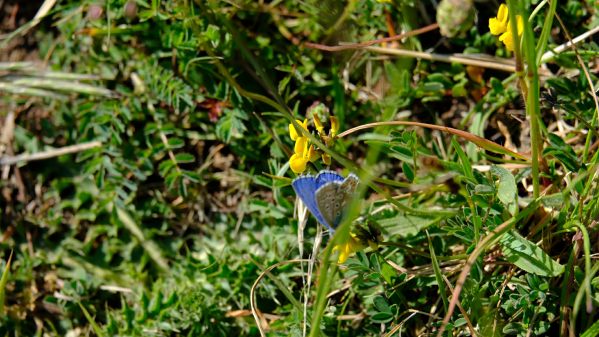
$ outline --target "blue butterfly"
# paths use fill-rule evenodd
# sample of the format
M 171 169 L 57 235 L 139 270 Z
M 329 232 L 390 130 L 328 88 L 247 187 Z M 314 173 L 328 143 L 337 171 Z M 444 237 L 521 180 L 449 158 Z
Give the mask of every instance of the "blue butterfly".
M 328 227 L 331 232 L 334 232 L 334 228 L 338 225 L 342 218 L 344 209 L 346 205 L 351 199 L 354 192 L 359 182 L 359 178 L 355 175 L 351 174 L 346 178 L 332 171 L 324 170 L 315 176 L 307 175 L 301 176 L 293 180 L 292 185 L 294 190 L 309 210 L 316 218 L 318 222 Z

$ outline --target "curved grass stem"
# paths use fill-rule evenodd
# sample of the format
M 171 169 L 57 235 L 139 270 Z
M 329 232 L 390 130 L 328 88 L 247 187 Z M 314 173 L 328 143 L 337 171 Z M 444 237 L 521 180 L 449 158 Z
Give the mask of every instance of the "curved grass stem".
M 528 162 L 531 159 L 526 155 L 512 151 L 498 144 L 481 137 L 468 132 L 444 126 L 417 122 L 405 121 L 388 121 L 386 122 L 379 122 L 364 124 L 345 131 L 339 134 L 337 137 L 342 138 L 357 131 L 382 126 L 398 125 L 405 126 L 416 126 L 441 131 L 454 135 L 471 142 L 484 149 L 499 154 L 508 155 Z

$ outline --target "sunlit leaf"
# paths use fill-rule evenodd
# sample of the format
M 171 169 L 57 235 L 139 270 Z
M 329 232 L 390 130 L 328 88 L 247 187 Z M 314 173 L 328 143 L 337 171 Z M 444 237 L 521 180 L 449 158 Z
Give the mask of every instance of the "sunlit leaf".
M 502 250 L 507 260 L 523 270 L 541 276 L 547 276 L 552 277 L 557 276 L 564 272 L 564 266 L 555 261 L 539 247 L 522 236 L 515 232 L 509 232 L 504 234 L 500 241 L 502 246 Z

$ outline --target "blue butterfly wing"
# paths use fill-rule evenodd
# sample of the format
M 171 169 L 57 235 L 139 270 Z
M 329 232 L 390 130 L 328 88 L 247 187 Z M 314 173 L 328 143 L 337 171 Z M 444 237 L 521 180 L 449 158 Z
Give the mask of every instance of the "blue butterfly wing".
M 324 219 L 317 206 L 315 198 L 315 193 L 318 188 L 317 181 L 317 177 L 311 176 L 301 176 L 293 180 L 292 186 L 296 193 L 309 210 L 316 218 L 319 223 L 329 226 Z
M 316 189 L 317 189 L 328 183 L 334 182 L 336 181 L 340 182 L 344 181 L 344 177 L 340 175 L 333 171 L 327 170 L 323 170 L 317 175 L 315 179 L 316 183 Z
M 322 217 L 331 230 L 339 224 L 345 211 L 346 205 L 352 198 L 359 181 L 358 177 L 351 173 L 347 178 L 336 179 L 332 181 L 325 183 L 316 190 L 314 199 L 317 207 Z

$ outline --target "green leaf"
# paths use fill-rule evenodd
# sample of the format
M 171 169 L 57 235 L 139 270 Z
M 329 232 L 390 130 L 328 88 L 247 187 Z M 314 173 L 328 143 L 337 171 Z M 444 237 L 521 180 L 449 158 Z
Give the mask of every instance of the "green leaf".
M 392 284 L 393 282 L 393 277 L 397 276 L 397 271 L 387 263 L 386 262 L 381 265 L 381 269 L 380 273 L 383 278 L 388 284 Z
M 426 83 L 423 83 L 425 84 L 421 87 L 425 90 L 423 91 L 432 92 L 439 92 L 444 90 L 444 86 L 442 83 L 436 82 L 430 82 Z
M 544 206 L 558 209 L 562 207 L 564 203 L 564 195 L 560 192 L 557 193 L 548 195 L 547 195 L 543 198 L 542 202 Z
M 499 200 L 507 206 L 516 200 L 517 192 L 517 187 L 514 176 L 506 169 L 500 166 L 491 166 L 491 172 L 492 174 L 499 177 L 499 181 L 497 193 Z
M 595 337 L 599 336 L 599 321 L 596 321 L 593 325 L 586 330 L 581 336 L 582 337 Z
M 278 86 L 278 93 L 282 95 L 284 91 L 292 77 L 292 75 L 290 74 L 282 79 L 279 83 Z
M 164 177 L 165 176 L 175 167 L 175 163 L 171 160 L 169 159 L 164 161 L 159 164 L 159 171 L 160 175 Z
M 12 250 L 9 258 L 6 263 L 4 270 L 0 279 L 0 314 L 4 315 L 4 307 L 6 284 L 8 280 L 8 277 L 10 273 L 10 268 L 12 257 Z
M 183 140 L 179 138 L 169 138 L 168 141 L 168 148 L 171 149 L 175 149 L 183 147 L 185 144 Z
M 454 326 L 457 327 L 463 326 L 468 322 L 463 318 L 459 318 L 454 322 Z
M 546 276 L 553 277 L 559 275 L 564 272 L 564 266 L 555 261 L 540 248 L 514 231 L 504 234 L 500 241 L 505 256 L 507 260 L 523 270 L 541 276 Z
M 393 314 L 390 312 L 379 312 L 371 316 L 371 321 L 372 321 L 376 323 L 385 323 L 390 322 L 393 318 Z
M 452 137 L 451 143 L 459 157 L 462 168 L 463 173 L 466 177 L 472 181 L 476 181 L 473 173 L 470 160 L 466 154 L 465 154 L 460 145 L 456 139 L 456 137 Z
M 373 304 L 376 309 L 381 312 L 389 312 L 391 311 L 388 303 L 384 297 L 379 295 L 377 295 L 373 300 Z
M 543 150 L 543 155 L 546 156 L 550 155 L 553 156 L 563 164 L 567 169 L 571 171 L 576 172 L 580 169 L 581 165 L 580 161 L 571 146 L 570 146 L 562 139 L 558 136 L 552 133 L 548 135 L 549 146 Z
M 452 88 L 452 96 L 455 97 L 466 97 L 468 93 L 467 89 L 466 88 L 466 84 L 468 84 L 468 80 L 463 79 L 463 80 L 455 84 Z
M 253 212 L 258 212 L 261 216 L 265 218 L 282 219 L 288 216 L 283 209 L 271 203 L 261 200 L 253 199 L 249 201 L 248 210 L 251 214 Z
M 216 44 L 220 38 L 219 27 L 218 27 L 214 25 L 210 24 L 207 28 L 205 32 L 206 37 L 213 43 Z
M 425 217 L 416 216 L 414 215 L 399 214 L 390 218 L 376 220 L 389 235 L 398 235 L 404 237 L 416 234 L 420 231 L 439 221 L 439 218 Z
M 429 250 L 431 257 L 431 262 L 434 271 L 439 293 L 443 301 L 445 311 L 447 311 L 449 302 L 447 296 L 445 292 L 445 287 L 441 270 L 440 266 L 438 262 L 434 248 L 433 243 L 427 230 L 426 232 L 428 242 Z
M 177 163 L 191 163 L 195 161 L 195 157 L 191 154 L 187 153 L 178 153 L 175 157 Z
M 402 165 L 402 170 L 408 181 L 413 182 L 414 178 L 414 171 L 410 165 L 405 162 L 403 162 Z
M 174 187 L 181 175 L 177 170 L 172 170 L 165 178 L 165 182 L 166 186 L 170 189 L 173 189 Z
M 478 195 L 485 195 L 494 194 L 495 191 L 494 191 L 493 187 L 492 187 L 488 185 L 477 184 L 474 189 L 474 193 Z
M 520 333 L 527 332 L 525 331 L 527 330 L 522 327 L 522 323 L 517 322 L 513 322 L 506 324 L 503 329 L 502 332 L 507 335 L 516 335 Z
M 403 161 L 413 161 L 413 155 L 412 151 L 408 148 L 402 145 L 395 145 L 399 143 L 393 142 L 391 143 L 393 144 L 390 148 L 390 149 L 393 153 L 392 152 L 393 157 L 394 157 Z
M 492 90 L 493 91 L 497 93 L 501 93 L 504 91 L 504 87 L 502 81 L 494 77 L 492 77 L 489 82 L 490 82 Z
M 233 136 L 237 137 L 241 137 L 243 133 L 247 130 L 245 126 L 244 121 L 248 119 L 246 113 L 241 110 L 237 109 L 226 109 L 224 115 L 220 119 L 217 124 L 215 132 L 218 138 L 225 141 L 228 144 Z
M 444 74 L 438 73 L 433 73 L 429 75 L 426 78 L 427 83 L 436 82 L 441 85 L 442 89 L 445 86 L 450 86 L 452 83 L 450 79 L 446 76 Z
M 197 183 L 201 180 L 200 175 L 195 172 L 186 170 L 181 170 L 182 175 L 186 178 L 188 179 L 192 182 Z

